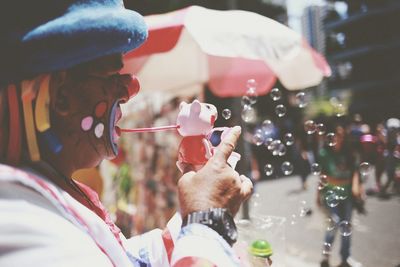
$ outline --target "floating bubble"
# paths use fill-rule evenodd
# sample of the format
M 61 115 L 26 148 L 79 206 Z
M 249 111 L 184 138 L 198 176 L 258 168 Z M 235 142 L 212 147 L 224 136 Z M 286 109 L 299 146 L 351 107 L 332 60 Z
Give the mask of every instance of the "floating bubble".
M 249 199 L 249 204 L 250 208 L 253 208 L 254 209 L 260 206 L 260 195 L 257 193 L 253 193 L 251 196 L 250 201 Z
M 232 114 L 230 109 L 224 109 L 222 112 L 222 117 L 226 120 L 230 119 Z
M 343 236 L 350 236 L 352 233 L 352 226 L 350 222 L 345 220 L 343 221 L 341 221 L 338 226 L 340 234 Z
M 315 122 L 311 120 L 307 120 L 304 124 L 304 128 L 307 134 L 313 134 L 316 130 L 316 126 Z
M 348 195 L 344 187 L 338 186 L 334 186 L 332 189 L 335 193 L 339 199 L 340 200 L 345 200 L 348 196 Z
M 329 243 L 325 242 L 323 245 L 322 254 L 325 255 L 330 255 L 331 253 L 332 245 Z
M 256 88 L 249 88 L 246 92 L 246 96 L 248 97 L 250 104 L 255 104 L 257 101 L 258 94 L 257 93 Z
M 297 224 L 297 216 L 294 214 L 292 214 L 290 220 L 290 224 L 293 225 Z
M 286 154 L 287 150 L 285 145 L 284 144 L 280 144 L 278 148 L 277 155 L 280 156 L 284 156 Z
M 334 110 L 334 113 L 336 117 L 341 117 L 345 115 L 345 108 L 343 104 L 341 103 L 335 103 L 333 106 Z
M 285 116 L 286 112 L 286 107 L 284 105 L 280 104 L 281 105 L 277 105 L 275 109 L 275 113 L 276 113 L 278 117 L 282 117 Z
M 308 104 L 307 97 L 305 93 L 304 92 L 300 92 L 296 94 L 296 101 L 297 105 L 299 108 L 303 108 L 307 106 Z
M 242 111 L 241 116 L 243 120 L 243 121 L 248 122 L 254 121 L 256 117 L 256 113 L 255 109 L 250 106 L 244 106 Z
M 274 170 L 273 166 L 270 164 L 266 164 L 264 167 L 264 173 L 268 176 L 272 175 Z
M 268 145 L 268 150 L 272 151 L 273 155 L 277 155 L 278 154 L 278 150 L 281 143 L 281 141 L 279 140 L 273 140 L 269 146 Z
M 328 133 L 325 138 L 326 143 L 328 146 L 332 146 L 331 147 L 336 145 L 337 141 L 336 135 L 333 133 Z
M 330 190 L 328 190 L 325 195 L 325 199 L 326 203 L 329 207 L 336 207 L 339 203 L 339 198 L 334 191 Z
M 311 166 L 311 173 L 314 175 L 320 175 L 321 171 L 321 168 L 319 164 L 317 163 L 313 163 Z
M 335 229 L 336 225 L 336 223 L 332 218 L 328 217 L 328 219 L 327 217 L 325 221 L 326 229 L 327 231 L 331 231 Z
M 284 143 L 288 146 L 294 145 L 293 144 L 295 140 L 294 137 L 292 133 L 286 133 L 284 137 Z
M 293 165 L 291 165 L 293 164 L 287 161 L 286 161 L 282 163 L 281 168 L 282 171 L 284 175 L 288 175 L 292 174 L 292 173 L 294 169 Z
M 259 131 L 255 131 L 257 132 L 253 135 L 253 143 L 257 146 L 259 146 L 263 144 L 264 142 L 264 137 L 261 131 L 261 134 Z
M 248 89 L 254 88 L 257 88 L 257 84 L 258 85 L 255 79 L 249 79 L 248 81 L 247 79 L 246 86 Z
M 241 103 L 242 107 L 251 106 L 252 104 L 252 99 L 248 96 L 246 95 L 241 98 Z
M 301 217 L 303 217 L 311 215 L 312 211 L 310 207 L 304 199 L 302 202 L 301 200 L 301 203 L 299 215 Z
M 359 167 L 359 171 L 363 176 L 364 174 L 364 176 L 369 174 L 371 170 L 371 167 L 369 163 L 367 162 L 362 162 Z
M 277 88 L 273 88 L 270 93 L 270 95 L 273 101 L 278 101 L 281 97 L 282 96 L 281 91 Z
M 326 128 L 324 124 L 322 123 L 318 123 L 316 126 L 316 130 L 318 135 L 324 135 L 326 132 Z
M 322 174 L 323 175 L 320 175 L 318 187 L 319 191 L 320 190 L 324 189 L 328 184 L 328 179 L 326 175 Z
M 266 134 L 268 134 L 272 133 L 274 129 L 274 125 L 272 121 L 267 119 L 268 120 L 264 120 L 261 126 L 261 127 Z
M 272 139 L 274 138 L 269 137 L 265 139 L 264 144 L 264 145 L 268 148 L 274 140 Z

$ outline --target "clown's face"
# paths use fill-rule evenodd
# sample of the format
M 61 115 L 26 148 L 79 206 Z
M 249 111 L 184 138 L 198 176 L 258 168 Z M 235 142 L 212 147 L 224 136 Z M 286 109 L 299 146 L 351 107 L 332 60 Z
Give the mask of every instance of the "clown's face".
M 117 153 L 117 144 L 119 136 L 119 129 L 117 124 L 122 115 L 120 107 L 120 104 L 124 103 L 139 90 L 139 85 L 136 79 L 128 74 L 119 74 L 122 64 L 122 60 L 120 64 L 110 64 L 110 68 L 104 71 L 104 61 L 101 70 L 96 69 L 95 65 L 88 68 L 82 68 L 67 72 L 61 84 L 57 90 L 54 96 L 55 101 L 52 122 L 64 147 L 62 153 L 68 158 L 74 161 L 79 168 L 90 167 L 97 165 L 103 158 L 113 158 Z

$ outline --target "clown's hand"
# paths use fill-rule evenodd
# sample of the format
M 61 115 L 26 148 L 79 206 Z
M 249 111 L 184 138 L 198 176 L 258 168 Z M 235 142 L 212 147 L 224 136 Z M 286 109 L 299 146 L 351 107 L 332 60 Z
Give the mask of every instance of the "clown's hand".
M 251 194 L 253 187 L 251 180 L 243 175 L 239 175 L 227 162 L 234 149 L 241 132 L 240 127 L 234 127 L 221 143 L 216 149 L 214 154 L 208 161 L 205 166 L 196 172 L 188 166 L 186 166 L 186 172 L 181 178 L 178 183 L 179 199 L 182 218 L 195 211 L 206 210 L 210 208 L 226 208 L 233 217 L 239 209 L 241 203 L 248 198 Z

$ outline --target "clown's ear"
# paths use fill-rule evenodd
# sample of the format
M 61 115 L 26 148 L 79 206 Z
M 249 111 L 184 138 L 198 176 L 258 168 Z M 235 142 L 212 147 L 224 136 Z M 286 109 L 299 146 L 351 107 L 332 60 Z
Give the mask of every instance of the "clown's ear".
M 50 85 L 50 91 L 51 103 L 53 110 L 54 110 L 59 114 L 64 116 L 68 114 L 70 105 L 69 103 L 67 90 L 68 90 L 65 85 L 66 76 L 66 72 L 58 72 L 53 74 L 52 75 Z

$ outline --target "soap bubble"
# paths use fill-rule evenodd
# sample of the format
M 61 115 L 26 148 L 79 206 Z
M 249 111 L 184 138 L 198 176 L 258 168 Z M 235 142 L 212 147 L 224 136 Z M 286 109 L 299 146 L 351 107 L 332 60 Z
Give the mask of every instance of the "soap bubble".
M 264 167 L 264 173 L 268 176 L 272 175 L 274 170 L 273 166 L 270 164 L 266 164 Z
M 253 136 L 253 143 L 257 146 L 259 146 L 263 144 L 264 142 L 264 137 L 262 133 L 263 132 L 257 131 L 256 132 Z
M 304 200 L 302 201 L 301 202 L 299 216 L 302 217 L 308 216 L 311 215 L 312 211 L 310 207 L 306 201 Z
M 322 123 L 318 123 L 316 126 L 316 130 L 318 135 L 324 135 L 326 131 L 326 128 L 324 124 Z
M 343 104 L 341 103 L 336 103 L 333 105 L 334 111 L 334 115 L 335 113 L 336 117 L 341 117 L 345 115 L 345 108 Z
M 323 174 L 321 175 L 320 176 L 318 184 L 318 189 L 321 190 L 325 188 L 328 184 L 328 179 L 326 175 Z
M 230 119 L 232 114 L 230 109 L 224 109 L 222 112 L 222 117 L 226 120 Z
M 306 94 L 304 92 L 300 92 L 296 94 L 296 102 L 299 108 L 303 108 L 307 106 L 308 103 Z
M 247 79 L 246 86 L 248 89 L 254 88 L 257 88 L 257 84 L 258 85 L 255 79 L 249 79 L 248 81 Z
M 330 255 L 331 253 L 331 251 L 332 247 L 330 243 L 325 242 L 323 245 L 322 254 L 325 255 Z
M 328 146 L 332 146 L 331 147 L 336 145 L 337 141 L 336 135 L 333 133 L 328 133 L 325 138 L 325 140 Z
M 346 191 L 344 187 L 338 186 L 334 186 L 332 189 L 338 197 L 340 201 L 341 200 L 345 200 L 348 196 Z
M 364 174 L 364 176 L 369 174 L 371 170 L 371 167 L 369 163 L 367 162 L 362 162 L 359 167 L 359 171 L 363 176 Z
M 340 234 L 343 236 L 350 236 L 352 233 L 352 226 L 350 222 L 345 220 L 343 221 L 341 221 L 338 226 Z
M 273 140 L 269 146 L 268 145 L 268 150 L 272 151 L 273 155 L 277 155 L 278 154 L 278 150 L 281 143 L 281 141 L 279 140 Z
M 294 145 L 293 144 L 295 140 L 294 137 L 292 133 L 286 133 L 284 137 L 284 143 L 288 146 Z
M 333 190 L 328 190 L 325 195 L 325 199 L 326 203 L 329 207 L 336 207 L 339 203 L 339 198 Z
M 277 105 L 275 109 L 275 113 L 276 113 L 278 117 L 283 117 L 286 113 L 286 107 L 284 105 L 280 104 L 281 105 Z
M 288 175 L 292 174 L 292 173 L 294 169 L 293 165 L 291 165 L 293 164 L 287 161 L 286 161 L 282 163 L 281 168 L 284 175 Z
M 265 139 L 264 144 L 264 145 L 268 148 L 274 140 L 272 139 L 274 138 L 269 137 Z
M 317 163 L 313 163 L 311 166 L 311 173 L 314 175 L 320 175 L 321 171 L 321 168 L 319 164 Z
M 252 99 L 248 96 L 246 95 L 241 98 L 241 103 L 242 107 L 250 106 L 254 103 L 252 103 Z
M 279 156 L 283 156 L 285 155 L 287 150 L 285 145 L 284 144 L 280 144 L 277 151 L 277 155 Z
M 250 106 L 244 106 L 242 111 L 241 116 L 243 120 L 243 121 L 248 122 L 254 121 L 256 117 L 256 113 L 255 109 Z
M 277 88 L 273 88 L 270 93 L 270 95 L 273 101 L 278 101 L 281 97 L 282 96 L 281 91 Z
M 331 231 L 335 229 L 336 225 L 336 223 L 332 218 L 328 217 L 328 219 L 327 217 L 325 221 L 326 229 L 327 231 Z
M 297 216 L 294 214 L 292 214 L 290 220 L 291 218 L 290 223 L 292 225 L 298 224 L 297 223 Z
M 264 120 L 261 126 L 261 127 L 266 134 L 268 134 L 272 133 L 274 129 L 274 125 L 272 121 L 267 119 L 268 120 Z
M 249 88 L 246 92 L 246 96 L 248 97 L 249 101 L 250 104 L 254 104 L 258 101 L 257 100 L 258 95 L 255 88 Z
M 307 120 L 304 124 L 304 128 L 307 134 L 313 134 L 316 130 L 316 126 L 315 122 L 311 120 Z
M 254 209 L 260 206 L 260 195 L 257 193 L 253 193 L 250 198 L 249 200 L 249 204 L 250 208 L 254 208 Z

